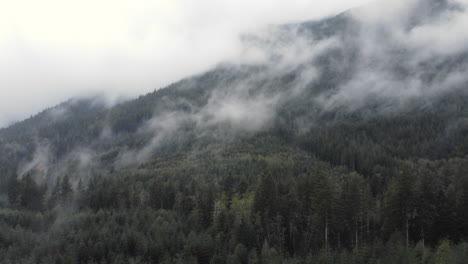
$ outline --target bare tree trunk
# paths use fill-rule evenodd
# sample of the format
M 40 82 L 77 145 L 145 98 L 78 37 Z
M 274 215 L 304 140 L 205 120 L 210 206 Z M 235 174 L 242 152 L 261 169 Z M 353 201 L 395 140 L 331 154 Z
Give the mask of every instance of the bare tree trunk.
M 341 248 L 341 239 L 340 232 L 338 232 L 338 248 Z
M 407 216 L 406 219 L 406 247 L 409 248 L 409 221 Z
M 425 242 L 424 233 L 424 229 L 425 228 L 421 227 L 421 234 L 423 247 L 425 247 Z
M 358 233 L 357 222 L 357 218 L 355 221 L 355 246 L 357 249 L 358 245 Z
M 307 230 L 306 235 L 307 233 L 309 234 L 306 238 L 306 247 L 308 250 L 311 245 L 311 243 L 313 235 L 313 234 L 311 226 L 311 219 L 308 219 L 307 224 Z
M 367 216 L 367 239 L 371 238 L 370 237 L 370 218 L 371 217 Z
M 326 211 L 326 216 L 325 231 L 325 244 L 326 250 L 328 253 L 328 211 Z
M 361 215 L 359 221 L 360 219 L 360 233 L 362 237 L 363 231 L 363 222 L 362 217 Z

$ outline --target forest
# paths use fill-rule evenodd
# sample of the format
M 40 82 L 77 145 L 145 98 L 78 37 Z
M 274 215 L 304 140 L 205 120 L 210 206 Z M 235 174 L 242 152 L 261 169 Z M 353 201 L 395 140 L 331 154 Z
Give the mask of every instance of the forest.
M 277 136 L 266 133 L 242 139 L 228 145 L 213 143 L 206 147 L 153 159 L 137 167 L 117 170 L 95 170 L 85 185 L 81 179 L 73 185 L 66 173 L 52 184 L 38 183 L 29 173 L 21 178 L 14 174 L 9 175 L 0 216 L 0 253 L 4 263 L 465 263 L 468 252 L 468 157 L 464 156 L 434 160 L 422 158 L 399 159 L 382 156 L 372 170 L 361 164 L 368 164 L 353 152 L 354 162 L 350 166 L 348 155 L 341 154 L 343 165 L 337 165 L 335 160 L 325 161 Z M 328 142 L 339 144 L 339 132 L 334 142 L 330 132 Z M 404 143 L 401 148 L 412 148 Z
M 74 98 L 0 130 L 0 263 L 20 264 L 193 263 L 205 264 L 466 264 L 468 259 L 468 52 L 466 49 L 439 52 L 424 45 L 415 47 L 388 33 L 400 30 L 395 25 L 366 24 L 348 12 L 318 21 L 280 26 L 270 41 L 247 36 L 272 50 L 265 64 L 221 64 L 204 73 L 186 78 L 134 99 L 122 100 L 110 105 L 101 97 Z M 463 9 L 446 0 L 414 1 L 422 5 L 402 24 L 401 36 L 433 25 L 433 19 L 455 15 Z M 418 53 L 425 46 L 430 52 Z

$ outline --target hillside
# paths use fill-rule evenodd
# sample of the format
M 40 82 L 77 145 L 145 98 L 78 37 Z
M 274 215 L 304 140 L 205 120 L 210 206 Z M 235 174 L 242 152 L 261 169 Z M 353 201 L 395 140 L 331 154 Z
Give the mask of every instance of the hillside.
M 468 91 L 468 47 L 461 45 L 448 45 L 442 41 L 428 42 L 430 29 L 444 25 L 446 16 L 463 17 L 465 10 L 452 0 L 412 1 L 411 9 L 406 6 L 397 22 L 388 17 L 369 18 L 365 6 L 323 20 L 278 26 L 267 35 L 244 36 L 247 49 L 262 54 L 258 60 L 224 63 L 205 73 L 189 77 L 148 94 L 109 107 L 101 97 L 73 99 L 0 131 L 0 262 L 5 263 L 463 263 L 468 256 Z M 450 40 L 453 32 L 448 30 L 441 37 Z

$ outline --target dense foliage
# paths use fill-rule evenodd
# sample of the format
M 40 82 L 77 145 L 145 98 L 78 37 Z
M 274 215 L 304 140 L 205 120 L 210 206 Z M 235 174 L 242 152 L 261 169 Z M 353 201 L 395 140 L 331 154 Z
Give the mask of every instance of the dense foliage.
M 468 253 L 468 244 L 464 242 L 468 237 L 468 157 L 437 160 L 398 161 L 384 178 L 379 174 L 364 176 L 344 167 L 335 167 L 268 135 L 258 135 L 221 148 L 217 145 L 166 158 L 158 158 L 136 168 L 96 174 L 85 187 L 81 182 L 73 188 L 70 184 L 67 176 L 58 179 L 48 192 L 28 175 L 20 179 L 12 175 L 9 180 L 8 196 L 0 213 L 0 254 L 5 263 L 272 263 L 464 263 Z
M 404 111 L 372 114 L 372 107 L 351 112 L 345 111 L 324 112 L 300 98 L 280 108 L 277 117 L 266 127 L 255 132 L 235 131 L 227 124 L 199 131 L 189 123 L 179 129 L 153 153 L 152 158 L 142 164 L 120 167 L 115 165 L 122 152 L 131 147 L 140 148 L 150 143 L 153 136 L 139 129 L 154 116 L 169 109 L 173 111 L 192 111 L 185 108 L 188 101 L 203 106 L 207 99 L 204 84 L 217 83 L 220 75 L 227 76 L 226 72 L 214 71 L 198 77 L 190 90 L 184 81 L 167 88 L 109 109 L 87 100 L 66 103 L 65 114 L 56 117 L 47 112 L 0 131 L 0 207 L 0 258 L 3 263 L 465 263 L 468 252 L 468 154 L 467 93 L 461 90 L 440 97 L 428 107 L 422 102 L 416 102 Z M 84 145 L 96 153 L 84 168 L 80 164 L 83 160 L 74 158 L 72 150 Z M 38 161 L 22 176 L 17 176 L 25 160 Z M 110 136 L 103 135 L 107 126 L 114 133 Z
M 0 129 L 0 263 L 6 263 L 355 263 L 383 264 L 404 263 L 466 263 L 468 258 L 468 94 L 465 83 L 457 78 L 456 87 L 434 88 L 450 72 L 462 73 L 468 66 L 468 53 L 436 58 L 409 65 L 406 59 L 410 52 L 403 47 L 382 47 L 391 59 L 359 57 L 367 52 L 359 48 L 359 24 L 345 13 L 325 20 L 281 27 L 282 33 L 293 30 L 293 37 L 312 35 L 312 42 L 330 37 L 345 44 L 331 47 L 310 58 L 298 58 L 297 66 L 287 57 L 285 66 L 273 51 L 273 65 L 221 65 L 206 73 L 188 78 L 136 99 L 108 106 L 98 98 L 72 100 L 4 129 Z M 418 74 L 421 87 L 420 96 L 404 98 L 369 93 L 346 103 L 331 105 L 333 96 L 354 77 L 359 67 L 378 67 L 401 81 Z M 426 19 L 451 1 L 431 0 L 438 8 L 420 9 L 421 19 L 412 21 L 407 30 Z M 271 48 L 289 47 L 291 34 L 284 34 Z M 319 72 L 316 78 L 304 78 Z

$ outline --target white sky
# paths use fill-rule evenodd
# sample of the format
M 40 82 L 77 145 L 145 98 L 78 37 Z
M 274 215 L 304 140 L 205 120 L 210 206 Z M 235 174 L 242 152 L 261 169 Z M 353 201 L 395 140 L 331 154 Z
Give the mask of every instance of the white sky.
M 47 107 L 52 106 L 71 97 L 100 92 L 113 96 L 134 96 L 148 92 L 187 76 L 204 71 L 222 61 L 235 58 L 240 52 L 239 33 L 251 32 L 266 25 L 296 22 L 328 16 L 365 3 L 370 0 L 155 0 L 0 0 L 0 127 L 29 116 Z

